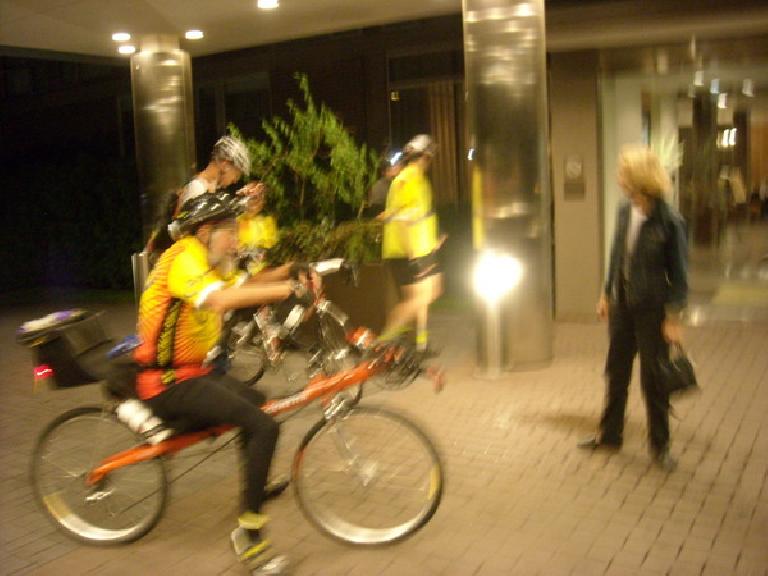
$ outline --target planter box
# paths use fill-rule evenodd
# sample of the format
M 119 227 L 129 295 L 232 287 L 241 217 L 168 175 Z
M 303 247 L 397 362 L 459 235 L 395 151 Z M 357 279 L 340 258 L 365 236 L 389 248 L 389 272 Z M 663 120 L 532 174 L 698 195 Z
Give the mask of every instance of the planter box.
M 386 322 L 386 318 L 390 311 L 399 300 L 399 291 L 388 266 L 381 263 L 361 265 L 359 271 L 358 285 L 356 286 L 346 280 L 342 274 L 333 274 L 324 278 L 324 287 L 327 297 L 344 311 L 349 317 L 349 326 L 364 326 L 372 330 L 376 333 L 380 333 Z

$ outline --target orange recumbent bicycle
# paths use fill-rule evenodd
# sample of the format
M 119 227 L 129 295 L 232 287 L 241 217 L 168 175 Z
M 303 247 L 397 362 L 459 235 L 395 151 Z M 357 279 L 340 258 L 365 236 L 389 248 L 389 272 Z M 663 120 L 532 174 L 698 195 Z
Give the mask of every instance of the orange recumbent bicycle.
M 290 414 L 318 400 L 321 404 L 322 416 L 303 437 L 292 460 L 291 479 L 295 495 L 305 516 L 320 530 L 341 541 L 358 545 L 378 545 L 399 541 L 414 533 L 431 519 L 441 501 L 444 479 L 443 464 L 434 443 L 414 422 L 388 408 L 361 403 L 364 385 L 372 379 L 383 388 L 400 388 L 411 384 L 420 373 L 431 376 L 438 391 L 442 386 L 441 371 L 422 367 L 423 359 L 404 343 L 371 350 L 372 334 L 364 329 L 348 330 L 346 314 L 320 294 L 309 309 L 299 309 L 295 303 L 282 313 L 276 305 L 263 306 L 230 328 L 225 355 L 232 356 L 245 346 L 257 351 L 266 370 L 281 365 L 284 348 L 308 317 L 313 316 L 318 340 L 307 366 L 307 380 L 297 392 L 267 401 L 262 410 L 274 416 Z M 112 544 L 133 542 L 149 532 L 161 518 L 169 493 L 166 460 L 178 451 L 229 431 L 228 427 L 186 431 L 183 422 L 159 422 L 155 417 L 138 422 L 125 419 L 127 395 L 119 391 L 136 375 L 132 363 L 108 358 L 106 352 L 116 349 L 103 330 L 98 314 L 75 309 L 23 324 L 16 340 L 32 348 L 36 355 L 35 378 L 57 389 L 103 381 L 106 399 L 101 405 L 83 406 L 65 412 L 48 424 L 35 444 L 30 475 L 35 496 L 48 517 L 67 534 L 88 544 Z

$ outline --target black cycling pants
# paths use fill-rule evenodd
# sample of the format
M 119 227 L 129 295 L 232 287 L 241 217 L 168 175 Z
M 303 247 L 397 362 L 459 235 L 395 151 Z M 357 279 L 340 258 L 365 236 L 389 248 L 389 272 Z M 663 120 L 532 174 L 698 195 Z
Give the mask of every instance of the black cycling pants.
M 183 420 L 196 428 L 205 428 L 217 425 L 229 424 L 240 428 L 242 437 L 242 452 L 245 476 L 242 504 L 244 510 L 259 512 L 263 501 L 265 486 L 278 437 L 279 425 L 259 408 L 265 401 L 265 395 L 226 375 L 208 375 L 181 382 L 170 387 L 160 394 L 146 401 L 156 415 L 165 420 Z

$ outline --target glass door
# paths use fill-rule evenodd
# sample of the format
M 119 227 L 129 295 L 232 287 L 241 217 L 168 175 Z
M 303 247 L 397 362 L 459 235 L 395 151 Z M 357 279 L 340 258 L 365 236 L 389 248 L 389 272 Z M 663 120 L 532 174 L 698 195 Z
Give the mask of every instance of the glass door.
M 643 143 L 652 147 L 660 156 L 672 179 L 673 189 L 668 199 L 686 219 L 689 236 L 690 320 L 695 323 L 713 320 L 768 320 L 768 63 L 756 63 L 748 66 L 704 65 L 680 66 L 677 72 L 654 70 L 647 72 L 624 71 L 606 75 L 601 81 L 603 139 L 605 239 L 612 238 L 616 206 L 623 196 L 616 182 L 616 157 L 623 144 Z

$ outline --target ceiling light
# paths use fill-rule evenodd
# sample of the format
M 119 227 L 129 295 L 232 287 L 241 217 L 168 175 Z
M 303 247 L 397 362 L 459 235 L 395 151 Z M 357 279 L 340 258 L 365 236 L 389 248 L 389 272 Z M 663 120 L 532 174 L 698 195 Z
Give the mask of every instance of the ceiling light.
M 185 38 L 188 40 L 198 40 L 203 38 L 204 37 L 204 33 L 200 30 L 196 29 L 192 29 L 185 32 Z
M 710 93 L 714 95 L 719 93 L 720 92 L 719 83 L 719 79 L 715 78 L 713 78 L 710 83 Z
M 728 107 L 727 100 L 727 94 L 725 93 L 720 93 L 718 96 L 718 108 L 722 109 L 726 109 Z
M 279 0 L 257 0 L 257 7 L 264 10 L 270 10 L 279 7 Z
M 129 41 L 131 38 L 131 34 L 126 32 L 117 32 L 112 34 L 112 40 L 118 42 L 122 42 Z
M 703 71 L 699 70 L 697 70 L 694 75 L 694 85 L 700 87 L 704 86 L 703 75 Z
M 118 47 L 118 52 L 121 54 L 130 55 L 128 54 L 133 54 L 136 50 L 135 46 L 131 45 L 122 45 Z

